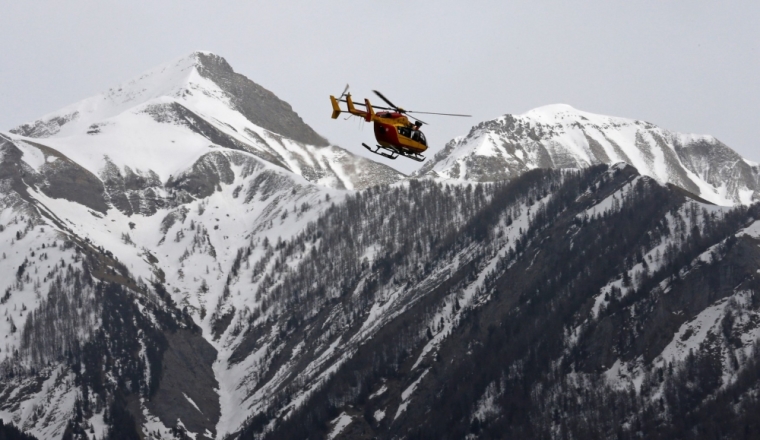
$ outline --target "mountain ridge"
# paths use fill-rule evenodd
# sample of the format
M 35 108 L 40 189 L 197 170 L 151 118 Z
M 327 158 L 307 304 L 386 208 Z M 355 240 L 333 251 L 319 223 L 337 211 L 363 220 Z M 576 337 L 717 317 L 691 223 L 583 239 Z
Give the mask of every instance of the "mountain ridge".
M 318 146 L 328 146 L 327 141 L 315 133 L 292 109 L 290 105 L 276 97 L 273 93 L 234 71 L 224 57 L 205 51 L 197 51 L 150 69 L 134 78 L 111 88 L 106 92 L 85 99 L 43 116 L 34 122 L 23 124 L 9 131 L 28 137 L 48 137 L 56 135 L 62 129 L 68 129 L 79 121 L 86 125 L 97 123 L 99 119 L 106 119 L 132 107 L 163 96 L 180 97 L 189 93 L 198 85 L 198 77 L 204 78 L 219 86 L 224 97 L 232 101 L 233 107 L 256 125 L 302 143 Z M 75 127 L 80 130 L 85 127 Z
M 136 212 L 122 200 L 134 197 L 150 200 L 146 205 L 166 204 L 167 193 L 163 185 L 190 167 L 214 148 L 223 147 L 248 153 L 322 185 L 339 188 L 363 188 L 369 185 L 396 181 L 404 176 L 389 167 L 352 154 L 338 147 L 329 145 L 301 120 L 289 105 L 267 90 L 234 71 L 222 57 L 206 52 L 195 52 L 157 67 L 104 93 L 86 99 L 11 130 L 7 137 L 23 143 L 35 143 L 59 152 L 103 180 L 110 197 L 118 208 Z M 155 206 L 149 207 L 147 212 L 155 212 Z M 125 179 L 133 184 L 124 186 Z
M 459 180 L 490 181 L 511 178 L 527 170 L 537 168 L 579 168 L 601 163 L 625 162 L 663 183 L 673 183 L 713 203 L 725 205 L 748 204 L 760 198 L 760 167 L 742 157 L 712 136 L 684 134 L 669 131 L 644 121 L 600 115 L 577 110 L 565 103 L 536 108 L 520 115 L 507 115 L 475 125 L 468 135 L 452 140 L 414 175 Z

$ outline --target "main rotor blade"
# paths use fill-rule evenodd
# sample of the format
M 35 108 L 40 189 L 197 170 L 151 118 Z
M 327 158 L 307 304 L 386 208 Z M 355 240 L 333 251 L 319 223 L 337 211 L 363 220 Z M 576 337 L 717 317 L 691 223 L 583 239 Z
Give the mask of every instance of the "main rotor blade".
M 426 125 L 430 125 L 430 124 L 415 117 L 410 115 L 408 115 L 406 116 L 417 121 L 421 122 L 421 123 Z
M 395 109 L 400 109 L 400 107 L 399 107 L 394 104 L 381 93 L 379 91 L 375 90 L 373 90 L 374 93 L 383 100 L 389 105 Z
M 412 111 L 407 111 L 407 113 L 408 113 L 429 114 L 434 115 L 457 116 L 455 117 L 472 117 L 472 115 L 456 114 L 440 113 L 432 112 Z

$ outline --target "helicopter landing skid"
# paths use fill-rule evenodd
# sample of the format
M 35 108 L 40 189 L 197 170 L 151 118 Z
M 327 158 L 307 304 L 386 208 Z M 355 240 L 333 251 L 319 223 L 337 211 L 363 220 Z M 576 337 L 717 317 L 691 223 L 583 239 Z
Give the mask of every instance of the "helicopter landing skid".
M 374 150 L 366 144 L 362 143 L 363 146 L 370 151 L 376 154 L 395 160 L 399 155 L 395 150 L 393 150 L 383 147 L 379 146 L 375 149 Z M 387 150 L 391 152 L 390 154 L 383 152 L 379 150 L 382 149 Z
M 398 157 L 401 156 L 420 162 L 424 161 L 425 157 L 421 155 L 414 153 L 410 153 L 389 148 L 378 145 L 375 149 L 373 149 L 365 143 L 361 143 L 365 148 L 374 153 L 394 160 Z M 386 153 L 380 150 L 388 150 L 391 153 Z

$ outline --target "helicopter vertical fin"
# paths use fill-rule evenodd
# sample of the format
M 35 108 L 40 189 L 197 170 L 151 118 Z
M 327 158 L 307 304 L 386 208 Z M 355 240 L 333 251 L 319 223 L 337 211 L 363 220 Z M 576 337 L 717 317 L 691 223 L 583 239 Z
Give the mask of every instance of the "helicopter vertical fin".
M 350 113 L 356 115 L 362 115 L 363 117 L 363 112 L 359 112 L 355 107 L 353 101 L 351 97 L 351 93 L 346 95 L 346 101 L 349 114 Z
M 337 99 L 332 95 L 330 95 L 330 98 L 333 110 L 332 115 L 332 119 L 337 119 L 341 112 L 342 112 L 339 106 Z
M 365 115 L 365 119 L 367 122 L 371 122 L 375 116 L 375 112 L 368 99 L 365 98 L 365 105 L 367 110 Z
M 350 93 L 346 95 L 346 101 L 348 109 L 348 112 L 354 115 L 359 116 L 363 118 L 368 121 L 370 121 L 371 120 L 366 118 L 368 118 L 368 112 L 356 109 Z

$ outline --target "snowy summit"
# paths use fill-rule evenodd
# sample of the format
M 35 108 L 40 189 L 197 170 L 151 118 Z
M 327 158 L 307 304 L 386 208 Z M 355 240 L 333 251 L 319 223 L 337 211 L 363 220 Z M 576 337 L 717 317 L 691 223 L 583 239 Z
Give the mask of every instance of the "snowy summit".
M 507 115 L 476 125 L 467 136 L 454 139 L 416 174 L 455 180 L 493 181 L 512 178 L 528 170 L 538 168 L 582 168 L 601 163 L 609 164 L 624 162 L 634 166 L 643 174 L 654 178 L 663 184 L 670 183 L 683 188 L 710 202 L 722 205 L 747 204 L 760 198 L 760 169 L 712 136 L 675 133 L 643 121 L 594 114 L 576 109 L 566 104 L 556 104 L 540 107 L 519 115 Z
M 154 174 L 163 182 L 189 167 L 213 145 L 244 151 L 320 184 L 341 188 L 362 188 L 373 180 L 394 181 L 400 176 L 388 167 L 348 154 L 345 150 L 331 146 L 299 117 L 286 102 L 244 76 L 235 72 L 225 59 L 212 53 L 199 51 L 156 67 L 103 93 L 86 99 L 11 130 L 16 139 L 30 138 L 45 139 L 44 143 L 57 150 L 96 175 L 113 165 L 122 170 L 126 167 L 139 174 Z

